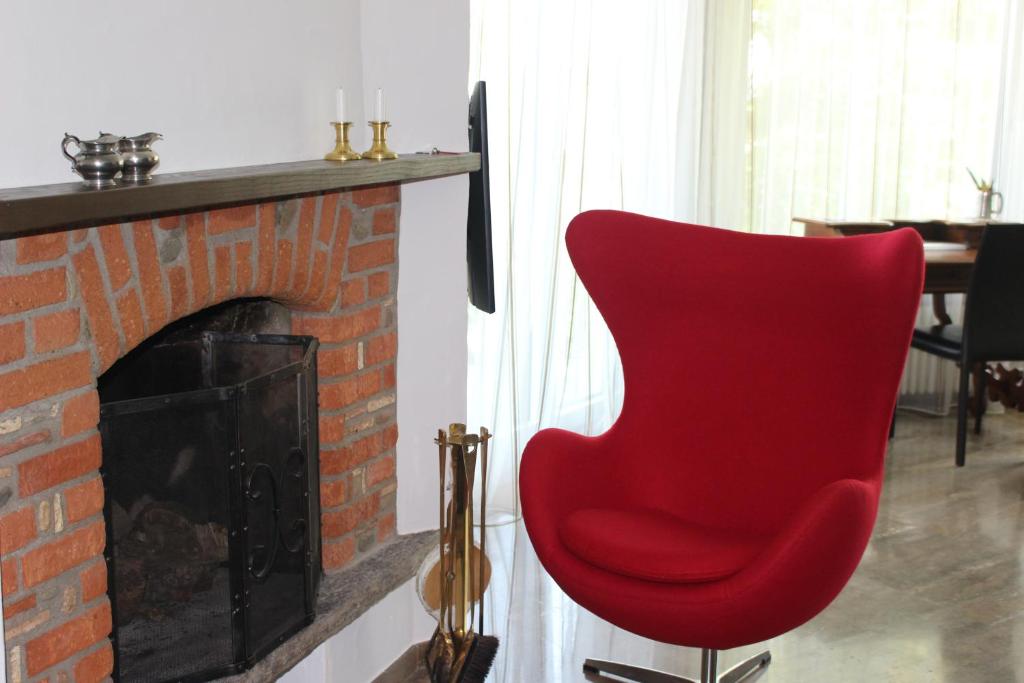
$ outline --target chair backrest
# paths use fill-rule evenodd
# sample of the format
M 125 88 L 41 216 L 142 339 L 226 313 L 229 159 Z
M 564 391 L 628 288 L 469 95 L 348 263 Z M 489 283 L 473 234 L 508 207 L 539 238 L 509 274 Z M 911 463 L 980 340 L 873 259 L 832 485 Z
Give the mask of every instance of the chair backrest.
M 968 356 L 973 359 L 994 360 L 1024 360 L 1024 225 L 998 225 L 985 228 L 970 281 L 965 316 L 965 338 Z
M 624 503 L 670 510 L 685 519 L 756 531 L 776 530 L 812 493 L 838 478 L 880 479 L 891 416 L 922 287 L 923 265 L 921 238 L 911 229 L 863 237 L 817 238 L 753 235 L 610 211 L 593 211 L 574 218 L 566 234 L 567 248 L 578 273 L 615 338 L 623 365 L 625 384 L 624 406 L 618 420 L 603 438 L 617 456 L 602 464 L 621 480 Z

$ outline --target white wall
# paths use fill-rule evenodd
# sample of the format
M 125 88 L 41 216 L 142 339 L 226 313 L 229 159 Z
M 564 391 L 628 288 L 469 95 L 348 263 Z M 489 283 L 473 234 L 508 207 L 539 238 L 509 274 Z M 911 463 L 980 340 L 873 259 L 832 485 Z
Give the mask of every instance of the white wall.
M 467 322 L 465 243 L 468 179 L 464 176 L 403 185 L 400 229 L 398 303 L 399 336 L 398 359 L 398 530 L 402 533 L 437 528 L 437 459 L 433 438 L 438 428 L 447 428 L 448 423 L 466 421 Z M 396 151 L 430 150 L 463 151 L 467 149 L 469 30 L 469 0 L 426 2 L 415 0 L 362 0 L 363 80 L 368 104 L 379 86 L 387 93 L 388 117 L 393 123 L 388 142 Z
M 7 663 L 6 650 L 4 637 L 4 627 L 1 618 L 0 621 L 0 657 L 3 657 L 0 660 L 0 683 L 6 683 L 7 679 L 6 670 L 7 669 L 6 664 Z M 0 577 L 0 584 L 2 584 L 2 577 Z
M 305 0 L 296 3 L 277 0 L 183 0 L 139 3 L 126 0 L 2 0 L 0 6 L 0 129 L 5 137 L 0 163 L 0 188 L 77 180 L 58 148 L 64 132 L 92 138 L 99 130 L 128 135 L 154 130 L 166 136 L 156 147 L 162 158 L 158 173 L 298 160 L 321 157 L 333 144 L 334 88 L 341 84 L 357 94 L 362 88 L 359 0 Z M 358 97 L 351 97 L 353 120 L 362 120 L 362 107 Z
M 363 615 L 336 636 L 328 640 L 290 671 L 279 679 L 280 683 L 362 683 L 372 680 L 406 650 L 407 646 L 394 653 L 394 641 L 410 643 L 421 641 L 428 637 L 436 623 L 424 611 L 415 593 L 414 580 L 410 580 L 387 596 L 369 612 Z

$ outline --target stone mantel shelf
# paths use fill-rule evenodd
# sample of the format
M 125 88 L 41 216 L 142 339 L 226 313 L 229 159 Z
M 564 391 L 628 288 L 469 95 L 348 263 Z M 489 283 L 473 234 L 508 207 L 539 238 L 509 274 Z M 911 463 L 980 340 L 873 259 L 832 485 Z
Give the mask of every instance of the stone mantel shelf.
M 294 635 L 257 663 L 252 669 L 240 674 L 218 679 L 218 683 L 272 683 L 311 653 L 321 644 L 347 626 L 394 590 L 413 577 L 430 550 L 437 547 L 438 535 L 435 530 L 398 536 L 375 549 L 363 559 L 338 573 L 324 576 L 321 581 L 315 621 Z
M 102 190 L 91 190 L 76 182 L 0 190 L 0 240 L 34 234 L 101 225 L 146 217 L 193 211 L 234 204 L 251 203 L 310 193 L 359 188 L 363 186 L 430 179 L 480 170 L 480 159 L 476 153 L 402 155 L 398 160 L 340 162 L 317 160 L 156 175 L 150 183 L 137 186 L 123 186 Z

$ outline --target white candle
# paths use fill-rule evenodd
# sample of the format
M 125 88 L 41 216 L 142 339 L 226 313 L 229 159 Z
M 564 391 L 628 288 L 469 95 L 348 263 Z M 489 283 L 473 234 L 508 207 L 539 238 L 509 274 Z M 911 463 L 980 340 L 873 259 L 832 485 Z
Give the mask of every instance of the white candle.
M 377 90 L 375 109 L 374 112 L 375 117 L 374 120 L 378 122 L 386 121 L 386 114 L 384 94 L 383 89 L 379 88 Z
M 345 112 L 345 105 L 344 92 L 342 88 L 338 88 L 336 92 L 336 122 L 342 123 L 346 121 Z

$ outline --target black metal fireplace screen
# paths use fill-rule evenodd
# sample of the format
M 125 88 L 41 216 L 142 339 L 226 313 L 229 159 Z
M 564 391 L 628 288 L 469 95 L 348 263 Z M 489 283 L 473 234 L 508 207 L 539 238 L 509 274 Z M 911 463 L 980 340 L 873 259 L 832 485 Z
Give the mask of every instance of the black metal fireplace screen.
M 123 682 L 202 681 L 244 670 L 312 620 L 320 573 L 316 339 L 309 337 L 204 332 L 196 338 L 157 344 L 129 355 L 102 377 L 100 383 L 104 481 L 106 495 L 108 582 L 114 617 L 115 680 Z

